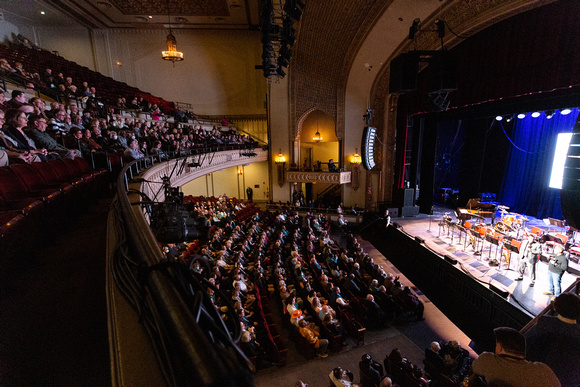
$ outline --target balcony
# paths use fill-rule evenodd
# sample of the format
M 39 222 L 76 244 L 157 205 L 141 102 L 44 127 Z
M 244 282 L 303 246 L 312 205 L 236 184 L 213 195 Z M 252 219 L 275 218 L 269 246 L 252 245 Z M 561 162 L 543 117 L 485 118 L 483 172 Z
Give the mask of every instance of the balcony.
M 302 171 L 287 171 L 285 176 L 287 181 L 293 183 L 312 183 L 314 182 L 319 183 L 340 184 L 344 184 L 351 183 L 351 171 L 343 172 L 324 172 Z

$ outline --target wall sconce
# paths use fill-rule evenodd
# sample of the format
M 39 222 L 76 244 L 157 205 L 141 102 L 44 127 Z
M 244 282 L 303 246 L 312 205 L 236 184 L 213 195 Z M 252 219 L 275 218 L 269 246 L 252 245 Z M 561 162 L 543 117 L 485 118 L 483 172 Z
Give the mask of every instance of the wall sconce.
M 277 165 L 278 177 L 278 183 L 280 187 L 283 187 L 284 183 L 284 170 L 286 159 L 284 155 L 282 153 L 280 148 L 280 153 L 276 156 L 274 160 Z
M 243 175 L 243 171 L 242 167 L 238 167 L 237 174 L 239 175 Z
M 355 149 L 355 153 L 351 158 L 352 171 L 351 182 L 352 188 L 354 191 L 358 190 L 360 183 L 360 165 L 362 161 L 361 157 L 358 153 L 356 147 Z

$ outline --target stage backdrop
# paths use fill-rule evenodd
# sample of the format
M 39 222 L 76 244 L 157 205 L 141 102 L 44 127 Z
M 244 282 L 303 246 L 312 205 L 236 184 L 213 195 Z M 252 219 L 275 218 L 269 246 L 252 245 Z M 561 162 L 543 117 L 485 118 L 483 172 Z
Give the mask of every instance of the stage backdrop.
M 560 190 L 548 187 L 554 153 L 558 133 L 572 132 L 578 115 L 578 109 L 573 109 L 571 113 L 567 115 L 555 114 L 551 119 L 547 119 L 543 111 L 540 117 L 534 118 L 528 113 L 524 119 L 518 119 L 512 137 L 508 137 L 512 143 L 501 187 L 499 198 L 500 202 L 510 207 L 510 211 L 533 216 L 542 219 L 551 217 L 562 220 L 562 212 L 560 202 Z M 500 121 L 495 125 L 502 125 Z

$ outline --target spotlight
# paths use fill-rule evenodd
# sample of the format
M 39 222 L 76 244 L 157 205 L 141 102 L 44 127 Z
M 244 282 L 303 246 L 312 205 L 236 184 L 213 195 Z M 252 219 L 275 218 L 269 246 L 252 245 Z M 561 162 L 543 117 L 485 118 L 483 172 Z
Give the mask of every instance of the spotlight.
M 553 110 L 547 110 L 549 111 L 545 111 L 546 119 L 551 119 L 555 113 L 555 111 Z
M 408 39 L 414 39 L 414 37 L 416 33 L 419 29 L 420 20 L 421 19 L 418 18 L 414 19 L 412 24 L 410 27 L 409 32 Z
M 500 115 L 499 115 L 495 117 L 495 120 L 498 121 L 502 121 L 503 117 Z
M 517 115 L 517 118 L 520 119 L 524 119 L 526 115 L 525 113 L 521 113 Z
M 537 112 L 534 112 L 530 115 L 534 118 L 536 118 L 540 116 L 541 114 L 542 113 L 535 111 Z
M 297 21 L 301 19 L 303 11 L 304 5 L 301 0 L 286 0 L 286 1 L 283 8 L 285 13 L 293 19 Z
M 437 27 L 438 37 L 442 39 L 443 38 L 445 37 L 445 21 L 438 19 L 440 20 L 436 20 L 435 23 Z
M 506 122 L 508 122 L 508 123 L 512 121 L 514 117 L 513 115 L 510 115 L 506 117 Z
M 561 116 L 562 115 L 567 115 L 571 113 L 571 109 L 567 108 L 560 111 Z

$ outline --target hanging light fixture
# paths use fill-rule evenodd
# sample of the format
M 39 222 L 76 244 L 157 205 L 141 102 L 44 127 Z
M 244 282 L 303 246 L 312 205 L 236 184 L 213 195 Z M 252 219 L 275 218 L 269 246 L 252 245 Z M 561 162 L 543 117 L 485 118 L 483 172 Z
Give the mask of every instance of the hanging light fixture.
M 319 143 L 322 139 L 321 135 L 319 132 L 319 112 L 317 112 L 317 130 L 314 136 L 313 137 L 313 141 L 317 143 Z
M 182 52 L 177 51 L 176 42 L 176 38 L 172 33 L 171 26 L 171 22 L 169 8 L 169 0 L 167 0 L 166 3 L 167 13 L 168 17 L 169 33 L 166 40 L 167 46 L 167 51 L 162 51 L 162 59 L 170 61 L 174 64 L 177 61 L 181 61 L 185 58 Z

